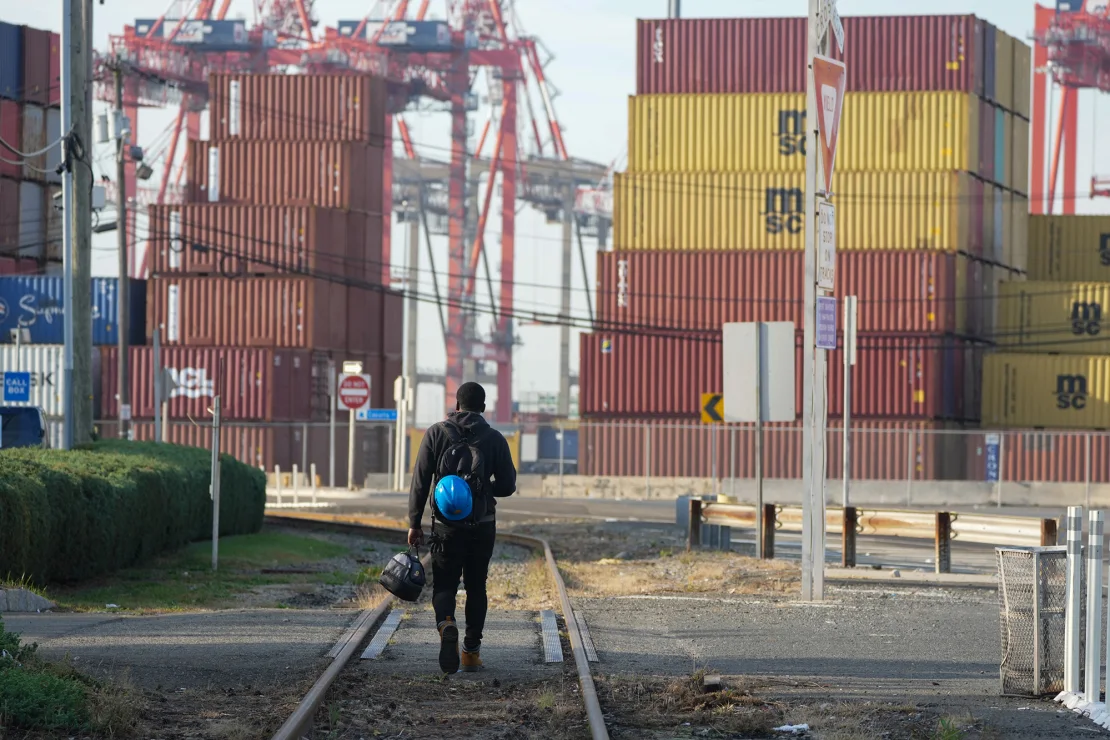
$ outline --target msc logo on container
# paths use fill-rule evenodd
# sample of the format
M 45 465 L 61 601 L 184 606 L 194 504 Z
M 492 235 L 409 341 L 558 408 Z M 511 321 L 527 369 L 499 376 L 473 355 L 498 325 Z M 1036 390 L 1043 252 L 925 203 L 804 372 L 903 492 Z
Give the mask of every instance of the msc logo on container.
M 802 188 L 766 188 L 764 214 L 767 234 L 780 234 L 785 233 L 798 234 L 804 230 L 803 204 L 804 200 Z
M 1110 266 L 1110 233 L 1100 234 L 1099 247 L 1099 251 L 1100 261 L 1103 266 Z
M 1088 394 L 1087 378 L 1083 375 L 1057 375 L 1055 395 L 1057 400 L 1057 408 L 1063 410 L 1070 409 L 1081 410 L 1085 408 Z
M 779 154 L 783 156 L 806 155 L 806 139 L 805 130 L 806 112 L 795 110 L 780 110 L 778 116 L 778 124 L 777 133 L 779 144 Z
M 1094 336 L 1100 334 L 1101 324 L 1101 305 L 1096 302 L 1077 302 L 1073 303 L 1071 318 L 1073 334 Z

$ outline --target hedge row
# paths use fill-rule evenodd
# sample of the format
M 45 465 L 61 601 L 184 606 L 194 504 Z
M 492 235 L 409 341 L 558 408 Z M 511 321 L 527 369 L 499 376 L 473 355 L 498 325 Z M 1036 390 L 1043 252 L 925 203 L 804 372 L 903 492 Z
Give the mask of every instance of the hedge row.
M 97 442 L 74 451 L 31 449 L 13 449 L 0 452 L 0 576 L 26 576 L 38 583 L 76 581 L 140 562 L 154 555 L 211 536 L 210 451 L 174 445 L 112 440 Z M 265 474 L 226 455 L 221 455 L 220 536 L 256 532 L 261 528 L 265 503 Z

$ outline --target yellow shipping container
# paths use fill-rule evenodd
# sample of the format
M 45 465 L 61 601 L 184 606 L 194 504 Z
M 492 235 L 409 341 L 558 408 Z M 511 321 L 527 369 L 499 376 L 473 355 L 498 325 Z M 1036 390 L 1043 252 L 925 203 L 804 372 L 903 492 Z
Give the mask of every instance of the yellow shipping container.
M 619 249 L 670 250 L 804 249 L 804 173 L 775 173 L 616 174 L 614 188 L 614 246 Z M 838 249 L 926 249 L 950 251 L 969 250 L 970 176 L 960 172 L 878 172 L 856 173 L 838 171 L 833 182 Z
M 1010 151 L 1011 166 L 1010 167 L 1012 184 L 1010 188 L 1019 193 L 1029 195 L 1029 176 L 1030 126 L 1029 121 L 1013 116 L 1013 134 Z
M 805 171 L 805 96 L 801 94 L 636 95 L 629 98 L 628 172 L 686 172 Z M 892 171 L 949 170 L 978 171 L 979 104 L 975 96 L 953 92 L 847 93 L 838 144 L 836 171 Z
M 1030 215 L 1028 221 L 1029 230 L 1028 245 L 1028 271 L 1030 280 L 1055 281 L 1110 281 L 1110 216 L 1096 216 L 1078 215 L 1056 216 Z
M 999 353 L 986 356 L 984 360 L 982 395 L 982 422 L 985 427 L 1022 427 L 1080 429 L 1110 429 L 1110 357 L 1103 355 L 1064 355 Z
M 1029 207 L 1027 198 L 1022 195 L 1014 195 L 1012 209 L 1012 224 L 1011 237 L 1009 243 L 1009 265 L 1016 270 L 1024 271 L 1028 270 L 1028 251 Z
M 1003 191 L 1001 197 L 1002 201 L 1001 218 L 1001 240 L 998 250 L 1000 254 L 1000 261 L 1008 267 L 1012 267 L 1012 258 L 1013 220 L 1012 213 L 1014 201 L 1014 195 L 1008 191 Z
M 1014 89 L 1013 96 L 1014 104 L 1013 111 L 1027 120 L 1031 118 L 1032 61 L 1032 50 L 1030 46 L 1016 39 L 1013 44 L 1014 50 L 1014 68 L 1013 77 Z
M 1012 111 L 1014 106 L 1014 41 L 1012 37 L 998 29 L 995 35 L 995 102 L 1005 109 Z
M 1039 353 L 1093 354 L 1110 354 L 1110 328 L 1103 334 L 1104 314 L 1110 320 L 1110 283 L 1056 282 L 1027 281 L 1003 284 L 1000 291 L 1000 311 L 997 342 L 1011 351 L 1025 351 Z

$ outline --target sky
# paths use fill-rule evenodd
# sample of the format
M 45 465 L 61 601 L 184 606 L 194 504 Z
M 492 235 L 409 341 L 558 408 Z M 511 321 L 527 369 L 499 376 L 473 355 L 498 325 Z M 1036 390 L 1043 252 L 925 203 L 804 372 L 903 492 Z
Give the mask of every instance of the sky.
M 607 164 L 626 155 L 627 97 L 635 92 L 635 19 L 666 16 L 668 0 L 515 0 L 517 14 L 527 33 L 538 36 L 552 56 L 545 73 L 559 93 L 554 101 L 570 155 Z M 557 313 L 560 303 L 561 225 L 546 223 L 543 214 L 524 209 L 516 220 L 516 308 Z M 1033 29 L 1033 3 L 1002 0 L 905 0 L 839 0 L 840 15 L 975 13 L 1015 37 L 1027 40 Z M 558 327 L 520 326 L 516 331 L 522 342 L 514 351 L 514 395 L 558 391 Z M 1102 112 L 1110 111 L 1110 102 L 1087 90 L 1080 93 L 1078 192 L 1085 193 L 1091 174 L 1110 176 L 1110 143 L 1095 146 L 1095 124 Z M 712 17 L 802 15 L 808 10 L 806 0 L 682 0 L 683 17 Z M 108 37 L 140 17 L 156 16 L 165 6 L 161 0 L 107 0 L 94 6 L 94 31 L 97 49 L 106 50 Z M 443 159 L 449 147 L 448 115 L 442 113 L 406 114 L 418 152 Z M 60 31 L 62 0 L 21 3 L 3 0 L 0 20 Z M 420 304 L 418 364 L 421 368 L 442 369 L 445 355 L 440 327 L 431 304 Z M 372 4 L 366 0 L 316 0 L 316 13 L 324 25 L 333 26 L 338 19 L 362 18 Z M 576 257 L 573 263 L 572 316 L 587 316 L 586 286 L 594 286 L 594 244 L 587 240 L 587 277 L 584 281 Z M 140 114 L 138 144 L 155 149 L 161 132 L 172 123 L 173 112 L 145 109 Z M 115 236 L 105 233 L 94 240 L 94 275 L 116 275 Z M 417 421 L 422 424 L 438 418 L 443 405 L 441 389 L 422 385 L 418 395 Z M 395 225 L 393 236 L 393 262 L 398 271 L 405 256 L 406 230 Z M 253 0 L 233 0 L 229 17 L 252 18 Z M 498 219 L 492 219 L 485 243 L 492 245 L 491 265 L 498 265 Z M 420 294 L 432 294 L 430 262 L 422 251 Z M 1083 213 L 1110 212 L 1110 202 L 1079 200 L 1076 211 Z M 105 173 L 114 174 L 108 149 L 104 146 L 96 155 Z M 446 241 L 435 239 L 437 268 L 445 269 Z M 578 368 L 578 330 L 572 332 L 571 368 Z M 442 18 L 447 0 L 432 0 L 432 11 Z M 484 119 L 484 110 L 475 115 L 475 140 Z

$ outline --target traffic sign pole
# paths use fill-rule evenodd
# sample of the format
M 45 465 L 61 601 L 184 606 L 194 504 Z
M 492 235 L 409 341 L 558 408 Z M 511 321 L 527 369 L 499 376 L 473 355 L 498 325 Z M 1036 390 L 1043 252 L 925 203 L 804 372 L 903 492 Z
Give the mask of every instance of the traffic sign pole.
M 763 474 L 763 431 L 762 408 L 763 404 L 761 379 L 762 371 L 762 343 L 761 339 L 762 327 L 758 324 L 754 336 L 754 354 L 757 364 L 757 371 L 755 375 L 756 423 L 755 450 L 756 506 L 756 556 L 759 560 L 764 558 L 763 537 L 763 511 L 764 497 Z

